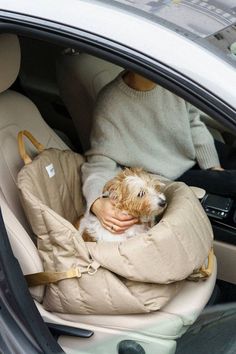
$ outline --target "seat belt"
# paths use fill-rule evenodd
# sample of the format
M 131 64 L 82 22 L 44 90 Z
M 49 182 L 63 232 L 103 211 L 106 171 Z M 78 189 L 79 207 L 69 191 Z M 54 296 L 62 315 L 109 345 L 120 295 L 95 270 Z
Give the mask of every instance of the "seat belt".
M 96 261 L 94 261 L 88 265 L 88 267 L 82 270 L 78 267 L 71 268 L 66 271 L 58 272 L 52 272 L 48 271 L 35 273 L 24 275 L 28 285 L 28 287 L 32 287 L 42 285 L 47 285 L 51 283 L 55 283 L 66 279 L 81 278 L 82 274 L 86 273 L 90 275 L 94 275 L 97 271 L 100 266 L 100 264 Z

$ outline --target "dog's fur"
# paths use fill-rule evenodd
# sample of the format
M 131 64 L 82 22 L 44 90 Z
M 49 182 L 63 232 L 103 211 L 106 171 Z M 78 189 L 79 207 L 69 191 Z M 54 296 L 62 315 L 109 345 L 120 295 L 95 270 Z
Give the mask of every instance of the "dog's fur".
M 114 234 L 103 227 L 95 215 L 89 212 L 79 221 L 79 231 L 85 241 L 95 241 L 99 240 L 110 241 L 121 241 L 146 231 L 155 224 L 155 220 L 156 216 L 163 212 L 166 206 L 166 196 L 163 194 L 164 184 L 158 180 L 156 176 L 149 174 L 141 169 L 135 168 L 126 168 L 119 173 L 116 177 L 106 183 L 103 191 L 103 195 L 111 199 L 116 208 L 122 212 L 133 216 L 139 219 L 139 223 L 132 226 L 122 234 Z

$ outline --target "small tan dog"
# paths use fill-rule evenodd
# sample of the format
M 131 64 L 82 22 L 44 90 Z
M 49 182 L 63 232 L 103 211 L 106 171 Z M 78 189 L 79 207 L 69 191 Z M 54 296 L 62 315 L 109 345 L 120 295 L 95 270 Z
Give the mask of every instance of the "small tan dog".
M 125 168 L 115 177 L 104 185 L 103 196 L 110 198 L 117 209 L 124 213 L 131 215 L 139 219 L 139 223 L 132 226 L 127 230 L 124 233 L 115 235 L 111 232 L 103 227 L 95 215 L 89 212 L 79 221 L 79 232 L 85 241 L 95 241 L 99 240 L 110 241 L 121 241 L 147 231 L 151 227 L 155 224 L 155 219 L 159 214 L 163 212 L 166 206 L 166 198 L 163 191 L 165 185 L 157 179 L 157 177 L 137 168 Z

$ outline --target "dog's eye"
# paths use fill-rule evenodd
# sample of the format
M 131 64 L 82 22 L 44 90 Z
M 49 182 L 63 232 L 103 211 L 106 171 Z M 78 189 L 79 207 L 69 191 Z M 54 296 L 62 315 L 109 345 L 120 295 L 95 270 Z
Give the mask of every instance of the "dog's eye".
M 144 191 L 140 191 L 137 196 L 138 197 L 142 197 L 146 194 L 145 193 Z

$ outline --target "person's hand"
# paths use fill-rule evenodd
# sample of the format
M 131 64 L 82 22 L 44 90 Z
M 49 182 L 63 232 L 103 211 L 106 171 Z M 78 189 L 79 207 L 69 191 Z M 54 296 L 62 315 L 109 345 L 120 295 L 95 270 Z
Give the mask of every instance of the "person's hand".
M 108 198 L 98 198 L 92 205 L 91 210 L 97 217 L 101 223 L 103 227 L 113 233 L 115 233 L 119 234 L 124 232 L 130 227 L 139 221 L 137 220 L 139 219 L 132 217 L 134 216 L 128 215 L 123 213 L 117 209 L 115 207 L 112 203 L 112 201 Z
M 224 171 L 224 169 L 220 166 L 214 166 L 216 167 L 212 167 L 211 170 L 218 171 Z

